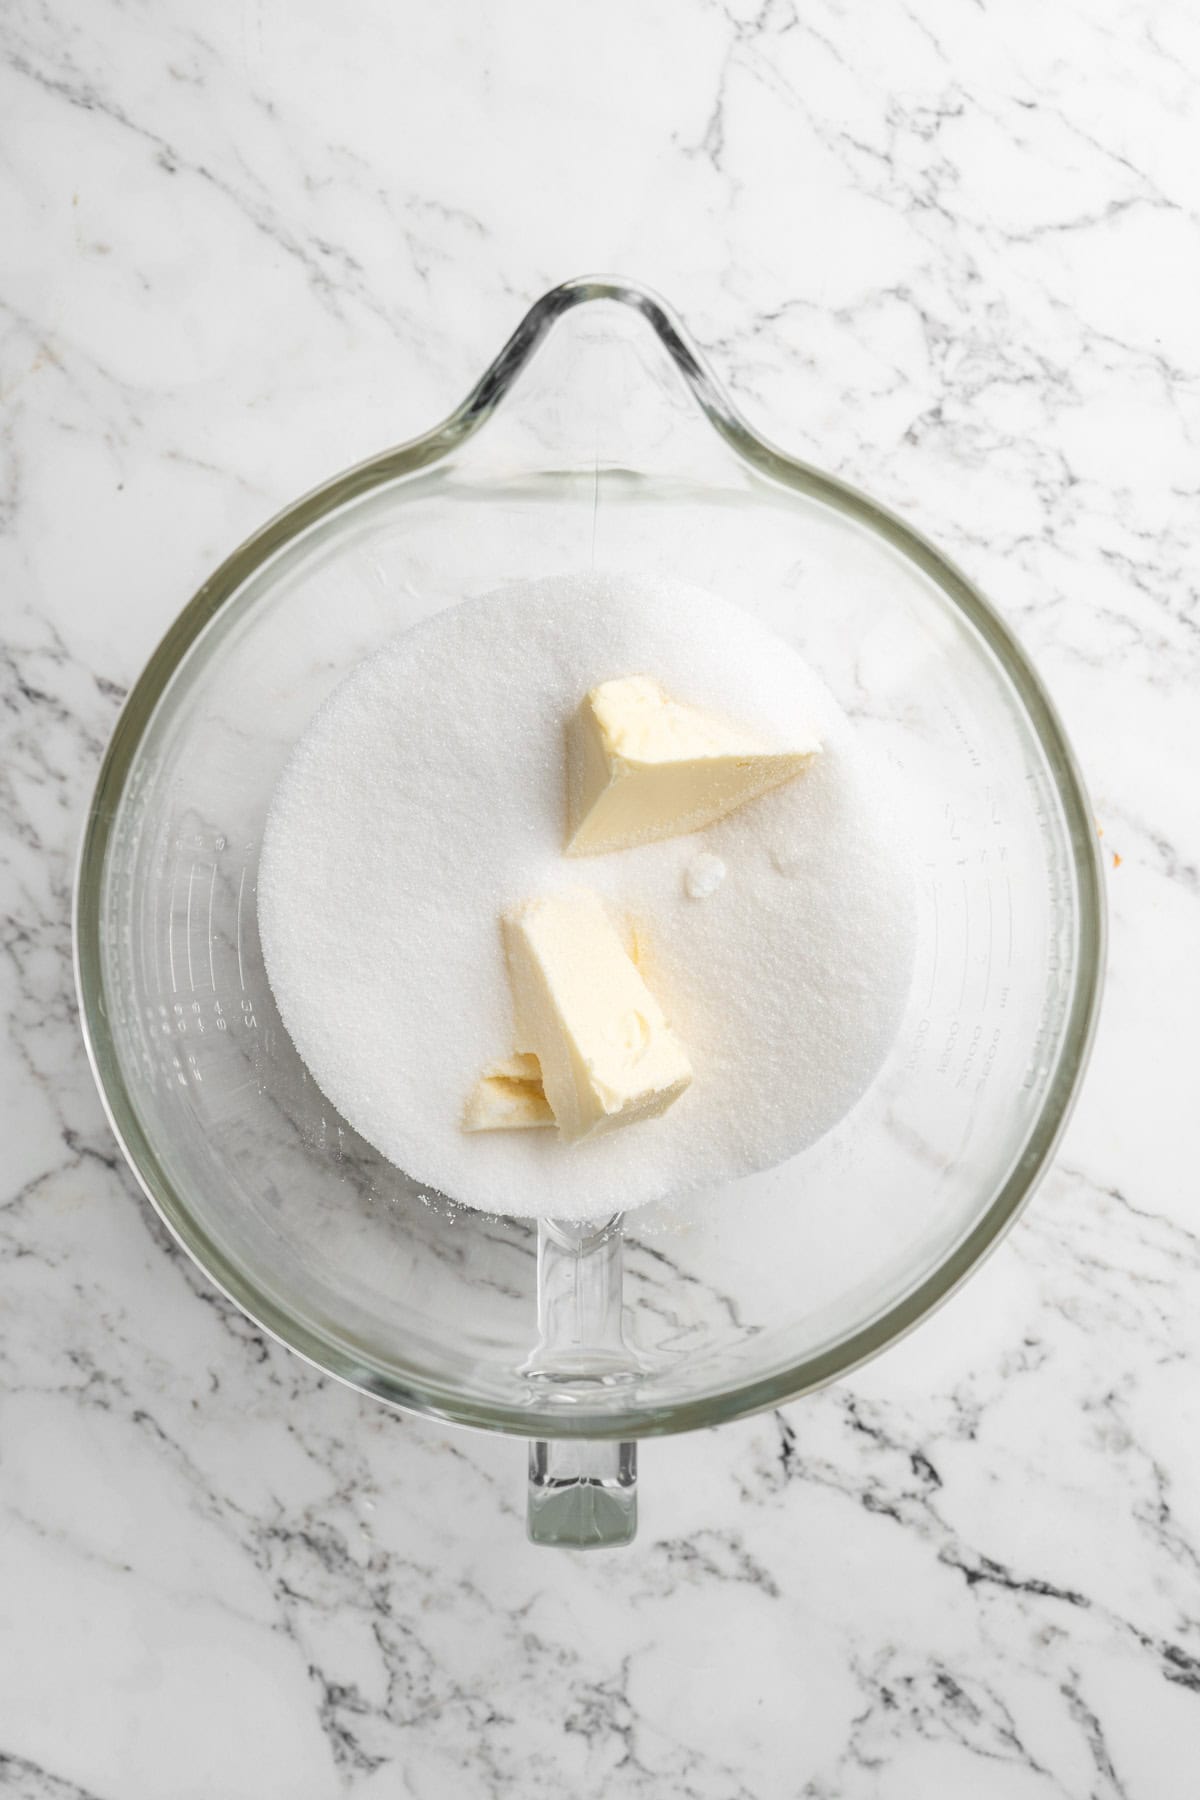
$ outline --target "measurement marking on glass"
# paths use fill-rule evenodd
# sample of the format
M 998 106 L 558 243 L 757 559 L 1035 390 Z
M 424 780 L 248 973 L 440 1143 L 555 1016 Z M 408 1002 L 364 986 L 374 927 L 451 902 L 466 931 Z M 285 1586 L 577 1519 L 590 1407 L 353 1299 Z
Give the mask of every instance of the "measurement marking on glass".
M 213 939 L 213 916 L 215 884 L 217 869 L 215 862 L 211 870 L 208 899 L 207 934 L 210 983 L 212 990 L 216 991 Z
M 1011 880 L 1006 874 L 1004 881 L 1007 904 L 1008 924 L 1007 947 L 1007 966 L 1011 969 L 1013 949 L 1013 914 Z
M 597 446 L 595 454 L 591 526 L 591 536 L 589 566 L 595 568 L 597 526 L 600 489 L 599 455 Z M 597 424 L 597 434 L 599 428 Z
M 196 865 L 194 860 L 190 867 L 187 894 L 186 917 L 186 943 L 189 992 L 195 992 L 192 952 L 192 904 Z
M 990 880 L 985 889 L 987 904 L 987 913 L 988 923 L 987 940 L 988 948 L 985 973 L 985 985 L 982 1006 L 986 1009 L 990 993 L 990 987 L 992 968 L 993 932 L 993 904 Z
M 146 897 L 144 891 L 139 901 L 140 917 L 140 958 L 143 984 L 147 993 L 153 992 L 156 984 L 151 979 L 149 962 L 150 948 L 150 933 L 145 930 Z
M 246 872 L 245 866 L 243 866 L 238 889 L 236 942 L 238 969 L 240 986 L 243 992 L 245 987 L 242 946 L 242 905 Z
M 961 887 L 964 927 L 963 967 L 958 1006 L 960 1013 L 964 1003 L 969 971 L 970 915 L 966 880 L 962 879 Z
M 155 881 L 143 884 L 141 903 L 141 919 L 144 927 L 146 910 L 151 910 L 152 916 L 150 933 L 143 932 L 142 955 L 143 971 L 147 992 L 156 994 L 161 991 L 160 948 L 158 936 L 159 900 L 159 884 Z M 151 982 L 146 938 L 149 938 L 154 960 L 154 978 Z M 153 904 L 149 909 L 146 894 L 147 887 L 153 887 Z
M 931 976 L 929 994 L 926 1004 L 927 1012 L 932 1004 L 936 983 L 939 937 L 939 913 L 937 885 L 933 889 L 933 943 L 931 965 Z
M 168 924 L 168 949 L 169 971 L 172 993 L 178 993 L 175 965 L 173 941 L 174 933 L 174 901 L 178 868 L 178 856 L 176 856 L 172 869 L 170 884 L 170 906 Z

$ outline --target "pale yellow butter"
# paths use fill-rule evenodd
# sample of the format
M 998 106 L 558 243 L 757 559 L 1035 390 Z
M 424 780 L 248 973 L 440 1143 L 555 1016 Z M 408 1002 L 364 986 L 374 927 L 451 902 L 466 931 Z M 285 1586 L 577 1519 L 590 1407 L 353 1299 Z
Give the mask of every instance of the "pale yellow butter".
M 742 805 L 798 775 L 821 750 L 816 734 L 804 731 L 790 749 L 774 752 L 753 736 L 695 708 L 672 700 L 653 678 L 633 675 L 603 683 L 589 691 L 567 728 L 568 812 L 567 854 L 601 853 L 700 830 Z
M 519 1054 L 493 1062 L 485 1068 L 469 1097 L 463 1114 L 463 1128 L 468 1131 L 512 1130 L 552 1127 L 555 1122 L 553 1113 L 546 1099 L 536 1056 Z
M 594 893 L 581 889 L 528 901 L 505 914 L 502 923 L 513 1001 L 516 1044 L 537 1058 L 546 1099 L 564 1139 L 571 1140 L 657 1116 L 674 1103 L 692 1080 L 686 1053 Z

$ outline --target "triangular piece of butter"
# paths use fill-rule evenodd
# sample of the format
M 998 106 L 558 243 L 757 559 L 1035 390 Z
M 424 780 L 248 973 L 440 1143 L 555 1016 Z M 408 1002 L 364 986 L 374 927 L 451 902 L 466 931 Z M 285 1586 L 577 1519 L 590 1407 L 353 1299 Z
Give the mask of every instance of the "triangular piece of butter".
M 634 675 L 601 683 L 587 694 L 567 728 L 568 809 L 567 854 L 597 854 L 700 830 L 751 800 L 797 776 L 821 750 L 817 736 L 808 731 L 789 750 L 771 750 L 753 736 L 699 710 L 671 699 L 655 679 Z
M 686 1054 L 595 894 L 581 889 L 528 901 L 505 914 L 502 923 L 514 1011 L 515 1042 L 537 1058 L 547 1101 L 563 1138 L 570 1141 L 662 1114 L 689 1085 L 692 1071 Z
M 545 1097 L 538 1060 L 533 1054 L 519 1054 L 492 1062 L 486 1067 L 468 1098 L 463 1118 L 463 1128 L 468 1131 L 513 1130 L 554 1126 L 554 1115 Z

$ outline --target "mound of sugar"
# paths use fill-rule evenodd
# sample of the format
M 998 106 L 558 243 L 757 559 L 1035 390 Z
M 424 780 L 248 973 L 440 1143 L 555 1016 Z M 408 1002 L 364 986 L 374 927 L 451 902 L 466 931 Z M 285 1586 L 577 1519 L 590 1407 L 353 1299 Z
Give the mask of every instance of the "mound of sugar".
M 359 665 L 328 699 L 296 747 L 277 786 L 265 832 L 257 890 L 266 969 L 285 1025 L 319 1086 L 352 1126 L 417 1181 L 490 1212 L 584 1219 L 763 1168 L 802 1150 L 835 1123 L 870 1084 L 895 1033 L 910 983 L 914 943 L 912 875 L 869 766 L 829 692 L 790 648 L 741 610 L 698 589 L 593 574 L 510 587 L 434 616 Z M 498 921 L 508 904 L 581 882 L 637 923 L 645 975 L 687 1048 L 695 1074 L 690 1088 L 664 1117 L 567 1147 L 551 1131 L 469 1134 L 460 1129 L 464 1102 L 484 1065 L 513 1050 L 511 1010 Z M 564 859 L 564 723 L 592 685 L 627 673 L 652 673 L 672 696 L 727 717 L 781 748 L 814 722 L 826 746 L 810 771 L 702 833 L 590 858 Z M 724 864 L 724 878 L 698 904 L 692 896 L 698 852 Z

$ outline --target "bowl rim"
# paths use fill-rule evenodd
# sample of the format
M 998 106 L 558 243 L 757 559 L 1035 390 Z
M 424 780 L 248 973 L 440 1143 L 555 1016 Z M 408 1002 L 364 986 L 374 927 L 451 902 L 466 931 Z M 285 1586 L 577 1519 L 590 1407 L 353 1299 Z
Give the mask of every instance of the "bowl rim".
M 616 1439 L 665 1435 L 721 1423 L 780 1405 L 845 1375 L 890 1347 L 946 1301 L 997 1245 L 1024 1209 L 1053 1156 L 1076 1100 L 1094 1040 L 1104 980 L 1106 920 L 1103 868 L 1094 817 L 1078 763 L 1052 701 L 1014 633 L 966 575 L 915 528 L 853 486 L 781 450 L 754 431 L 726 395 L 670 307 L 648 288 L 619 276 L 583 276 L 560 284 L 537 300 L 460 406 L 431 431 L 345 470 L 283 509 L 233 551 L 199 588 L 165 633 L 127 696 L 104 755 L 82 834 L 73 894 L 73 962 L 82 1033 L 91 1069 L 113 1134 L 138 1184 L 175 1240 L 215 1286 L 259 1328 L 321 1372 L 390 1406 L 467 1426 L 524 1436 Z M 269 558 L 324 517 L 373 490 L 445 459 L 488 420 L 556 321 L 570 309 L 601 300 L 637 311 L 658 337 L 710 424 L 741 460 L 779 485 L 821 500 L 868 527 L 927 574 L 980 634 L 1010 680 L 1049 766 L 1066 822 L 1079 908 L 1078 950 L 1054 1070 L 1021 1152 L 974 1225 L 923 1279 L 869 1322 L 800 1361 L 679 1403 L 624 1411 L 611 1391 L 603 1413 L 550 1417 L 529 1407 L 467 1395 L 422 1369 L 401 1379 L 330 1329 L 298 1319 L 207 1236 L 176 1191 L 141 1126 L 117 1056 L 104 999 L 100 904 L 111 831 L 139 745 L 176 669 L 207 624 Z

